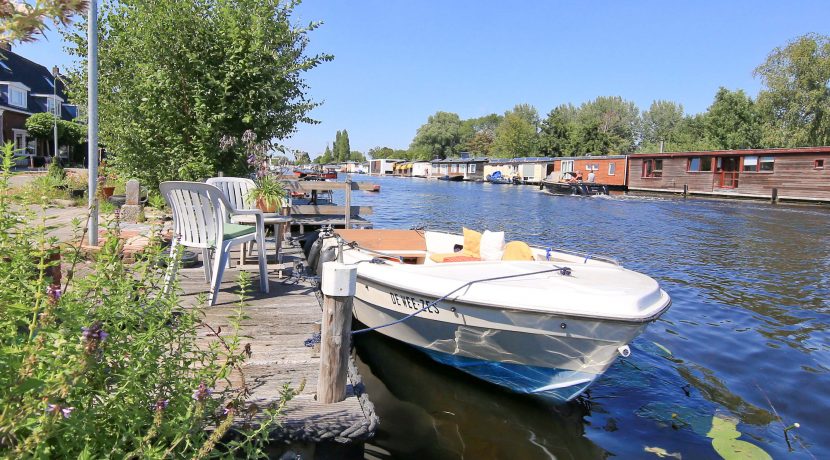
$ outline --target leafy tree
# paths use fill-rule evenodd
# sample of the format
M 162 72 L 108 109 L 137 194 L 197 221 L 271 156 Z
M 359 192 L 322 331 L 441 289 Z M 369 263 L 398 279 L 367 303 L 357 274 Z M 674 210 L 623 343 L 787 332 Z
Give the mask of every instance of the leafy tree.
M 368 156 L 373 159 L 386 159 L 394 157 L 394 150 L 388 147 L 378 147 L 380 146 L 369 149 Z
M 648 111 L 642 113 L 642 143 L 659 144 L 663 142 L 666 144 L 675 142 L 679 135 L 679 130 L 682 126 L 684 115 L 684 110 L 682 105 L 671 101 L 655 100 L 651 105 Z
M 707 137 L 713 141 L 718 149 L 732 149 L 751 148 L 760 146 L 761 132 L 760 118 L 752 100 L 743 90 L 731 91 L 725 88 L 721 87 L 716 94 L 714 102 L 708 109 L 705 125 Z
M 460 131 L 460 149 L 471 153 L 478 156 L 488 156 L 490 152 L 495 135 L 495 130 L 501 122 L 502 117 L 494 113 L 488 115 L 463 121 Z
M 512 112 L 520 117 L 526 121 L 535 128 L 538 128 L 540 123 L 540 118 L 538 112 L 536 108 L 529 104 L 518 104 L 513 108 Z
M 777 48 L 772 51 L 764 64 L 755 69 L 755 75 L 760 77 L 766 88 L 759 93 L 758 100 L 759 110 L 764 118 L 763 144 L 770 146 L 790 147 L 805 146 L 820 146 L 830 144 L 830 37 L 816 34 L 807 34 L 796 39 L 783 48 Z
M 540 153 L 546 156 L 556 157 L 559 156 L 570 156 L 574 154 L 574 148 L 572 140 L 576 129 L 577 110 L 572 104 L 562 104 L 551 111 L 546 118 L 541 123 L 541 127 L 539 135 L 539 145 Z
M 338 131 L 335 141 L 333 152 L 333 160 L 337 162 L 343 162 L 347 161 L 350 157 L 351 152 L 348 134 L 346 130 L 341 131 L 343 132 Z
M 278 0 L 172 0 L 161 2 L 134 0 L 103 0 L 101 17 L 99 96 L 100 136 L 111 152 L 114 166 L 127 174 L 138 178 L 152 187 L 162 180 L 204 178 L 222 170 L 229 174 L 245 174 L 249 169 L 243 150 L 220 151 L 219 142 L 223 136 L 239 138 L 249 129 L 260 139 L 284 139 L 295 131 L 298 122 L 315 123 L 306 115 L 316 104 L 307 97 L 303 73 L 332 58 L 324 54 L 307 56 L 308 35 L 318 24 L 299 27 L 292 24 L 290 18 L 297 3 Z M 86 34 L 79 29 L 68 33 L 68 39 L 77 45 L 73 52 L 81 58 L 82 66 L 75 71 L 76 84 L 69 88 L 85 92 Z M 73 94 L 75 100 L 86 100 L 85 93 Z
M 365 156 L 362 152 L 356 151 L 352 151 L 349 156 L 348 160 L 362 163 L 362 162 L 366 161 L 366 157 Z
M 513 158 L 518 157 L 531 156 L 535 154 L 537 150 L 537 136 L 536 129 L 521 113 L 513 112 L 508 112 L 501 123 L 496 130 L 492 148 L 492 152 L 495 156 L 503 158 Z
M 54 137 L 54 130 L 56 118 L 53 114 L 46 112 L 41 112 L 33 115 L 28 118 L 25 125 L 30 136 L 40 139 L 52 140 Z M 78 145 L 86 140 L 86 127 L 74 122 L 58 119 L 57 122 L 59 145 L 72 146 Z M 50 151 L 54 149 L 52 141 L 48 143 Z
M 34 36 L 48 28 L 45 23 L 49 21 L 66 26 L 71 22 L 72 16 L 85 12 L 88 6 L 88 0 L 39 0 L 33 5 L 22 1 L 14 2 L 3 0 L 0 4 L 0 43 L 10 43 L 18 41 L 25 42 L 34 41 Z
M 418 130 L 410 148 L 422 148 L 429 152 L 430 159 L 437 158 L 441 159 L 453 156 L 459 151 L 461 121 L 458 115 L 454 113 L 444 112 L 440 111 L 429 117 L 427 123 L 421 126 Z
M 610 154 L 625 154 L 633 152 L 639 138 L 639 111 L 634 103 L 617 97 L 599 97 L 593 101 L 585 103 L 578 110 L 572 145 L 578 146 L 581 151 L 573 153 L 576 155 L 585 154 L 605 155 Z
M 306 152 L 297 150 L 298 151 L 294 151 L 294 155 L 295 159 L 294 164 L 297 165 L 301 165 L 311 163 L 310 155 Z

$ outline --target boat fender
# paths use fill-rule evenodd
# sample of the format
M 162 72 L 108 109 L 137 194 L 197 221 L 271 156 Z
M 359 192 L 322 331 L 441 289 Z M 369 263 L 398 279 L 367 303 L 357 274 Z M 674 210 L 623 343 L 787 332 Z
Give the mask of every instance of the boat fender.
M 625 358 L 629 357 L 631 355 L 631 351 L 628 345 L 625 345 L 618 348 L 618 351 L 621 356 Z
M 322 276 L 323 265 L 325 262 L 336 261 L 337 259 L 337 247 L 332 246 L 322 250 L 319 255 L 316 267 L 316 274 Z
M 547 261 L 550 261 L 551 257 L 552 247 L 551 249 L 550 247 L 546 249 L 546 253 L 545 256 Z
M 313 274 L 312 272 L 316 270 L 316 269 L 323 243 L 323 238 L 319 237 L 311 246 L 309 252 L 308 259 L 307 257 L 309 270 L 311 271 L 309 274 Z

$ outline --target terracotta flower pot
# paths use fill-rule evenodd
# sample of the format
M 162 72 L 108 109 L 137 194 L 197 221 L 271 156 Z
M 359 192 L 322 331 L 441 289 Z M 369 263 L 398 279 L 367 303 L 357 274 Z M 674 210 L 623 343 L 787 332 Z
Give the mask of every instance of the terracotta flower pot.
M 277 199 L 267 200 L 260 198 L 256 202 L 256 207 L 265 213 L 275 213 L 281 200 Z
M 101 196 L 106 199 L 110 198 L 114 193 L 115 187 L 113 186 L 101 186 L 100 189 Z

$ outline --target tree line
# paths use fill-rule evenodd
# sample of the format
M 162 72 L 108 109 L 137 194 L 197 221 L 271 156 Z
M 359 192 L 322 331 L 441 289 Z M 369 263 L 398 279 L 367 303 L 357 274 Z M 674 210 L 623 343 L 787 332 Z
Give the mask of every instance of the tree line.
M 362 152 L 351 150 L 349 140 L 348 132 L 345 130 L 336 132 L 335 140 L 331 147 L 327 144 L 325 152 L 316 158 L 315 162 L 319 164 L 336 163 L 342 163 L 348 161 L 362 162 L 367 160 L 365 156 Z
M 367 153 L 373 158 L 396 158 L 426 160 L 456 156 L 461 152 L 492 158 L 598 155 L 729 149 L 822 146 L 830 144 L 830 37 L 816 34 L 807 34 L 773 50 L 764 63 L 754 69 L 754 75 L 762 80 L 763 88 L 755 99 L 741 90 L 719 89 L 706 112 L 699 114 L 687 114 L 679 102 L 655 100 L 646 111 L 641 111 L 634 103 L 619 96 L 603 96 L 576 106 L 569 103 L 553 108 L 543 119 L 532 105 L 520 104 L 500 115 L 495 113 L 464 120 L 456 113 L 440 111 L 431 116 L 418 130 L 408 149 L 374 148 Z

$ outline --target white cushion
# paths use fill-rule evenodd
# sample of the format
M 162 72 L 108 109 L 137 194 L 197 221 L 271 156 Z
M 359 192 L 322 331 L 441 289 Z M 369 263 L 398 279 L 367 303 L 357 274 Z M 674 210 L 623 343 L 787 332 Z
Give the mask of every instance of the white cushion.
M 485 230 L 482 236 L 480 250 L 481 259 L 485 261 L 492 260 L 501 260 L 503 254 L 505 243 L 504 232 L 492 232 L 488 230 Z

